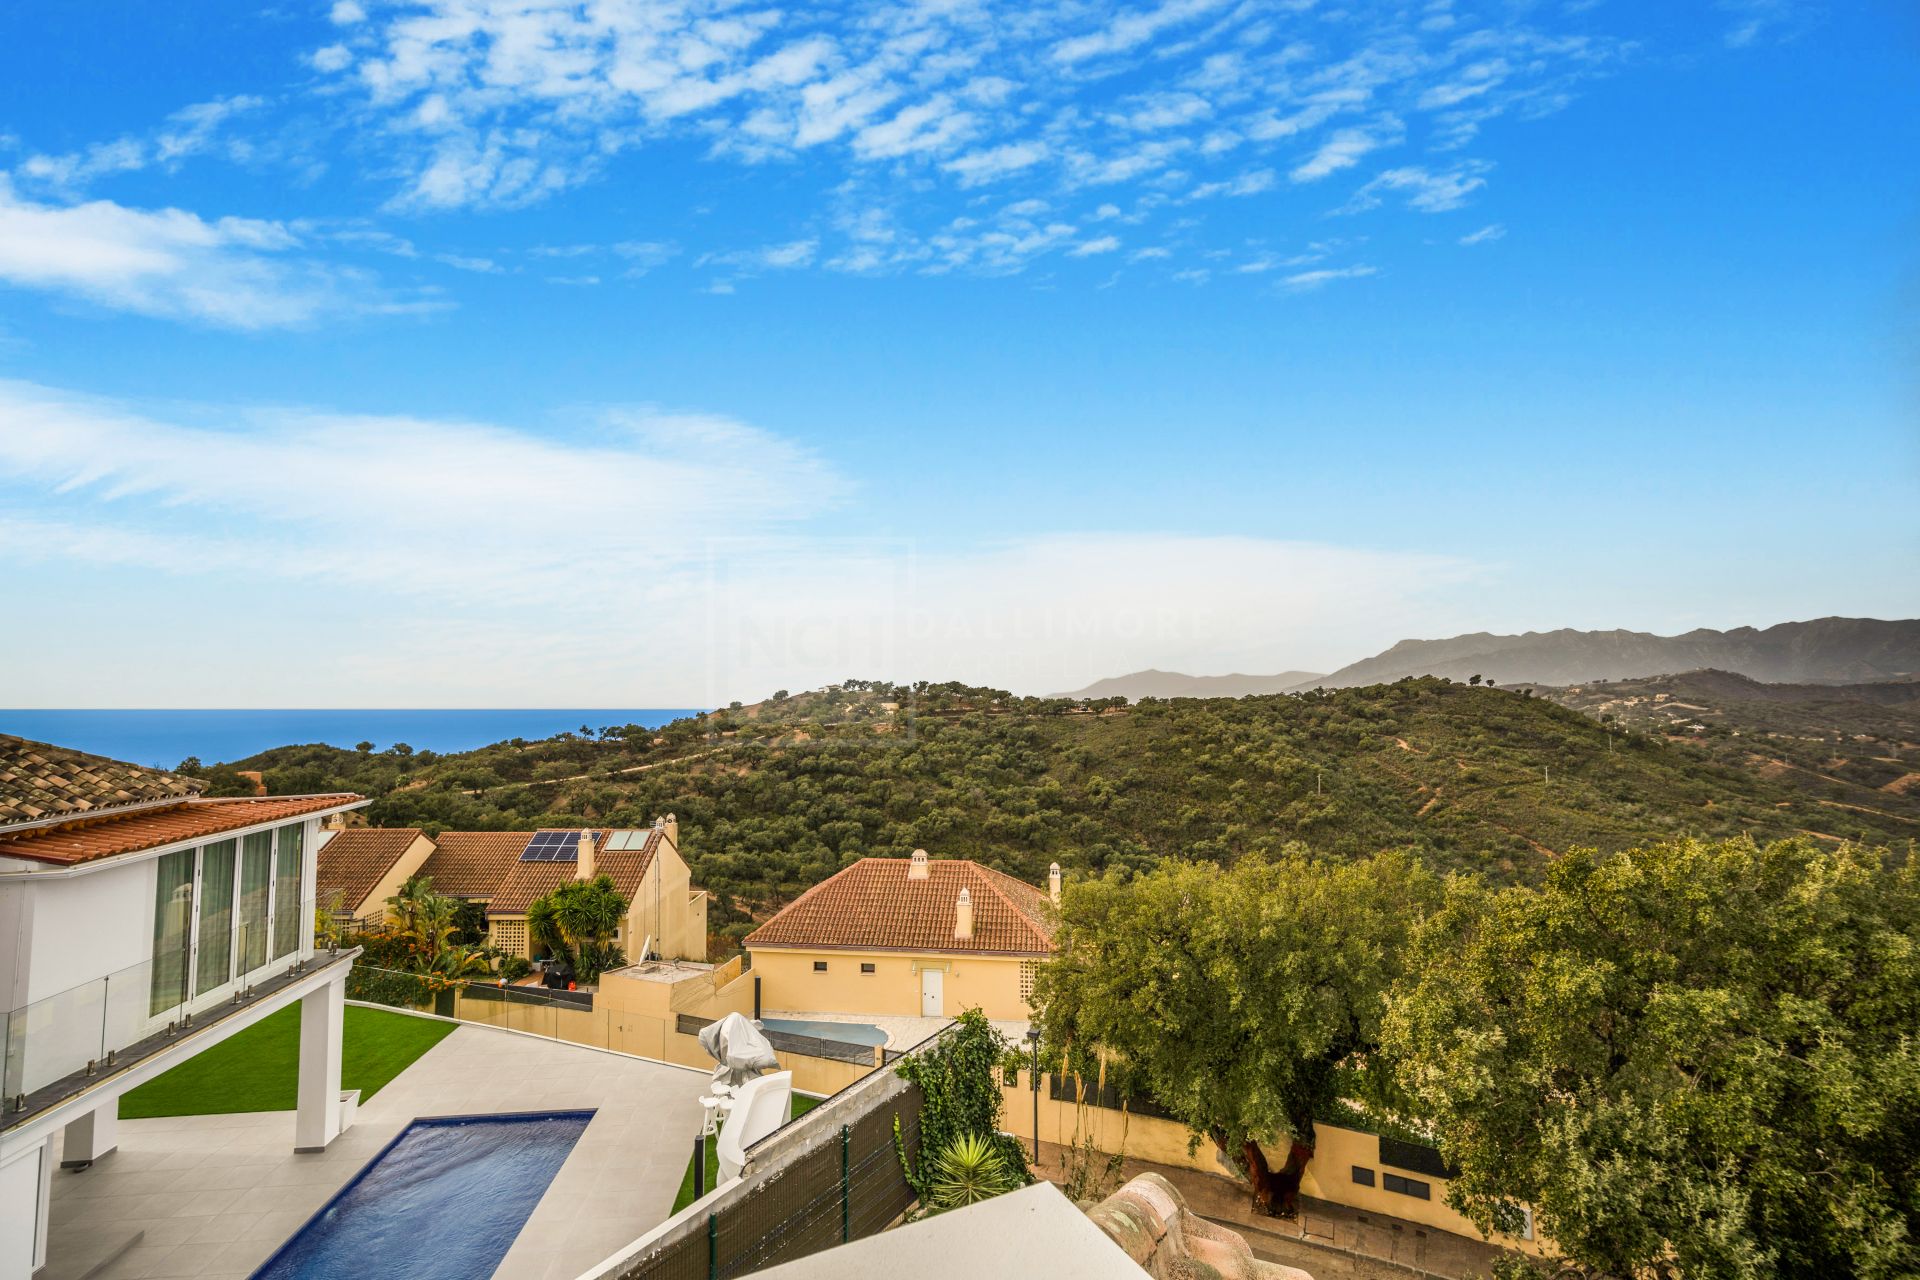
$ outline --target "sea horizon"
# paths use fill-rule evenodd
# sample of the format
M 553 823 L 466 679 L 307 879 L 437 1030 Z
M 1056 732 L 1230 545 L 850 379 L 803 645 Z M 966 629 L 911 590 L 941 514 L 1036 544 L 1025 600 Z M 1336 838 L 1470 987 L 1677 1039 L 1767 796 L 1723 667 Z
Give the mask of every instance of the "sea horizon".
M 274 747 L 320 743 L 347 749 L 367 740 L 380 752 L 402 742 L 416 751 L 459 752 L 516 738 L 535 740 L 578 729 L 630 724 L 658 727 L 676 718 L 700 713 L 705 708 L 488 708 L 432 709 L 382 708 L 346 709 L 279 708 L 265 709 L 0 709 L 0 732 L 151 767 L 174 769 L 191 757 L 207 765 L 237 761 Z

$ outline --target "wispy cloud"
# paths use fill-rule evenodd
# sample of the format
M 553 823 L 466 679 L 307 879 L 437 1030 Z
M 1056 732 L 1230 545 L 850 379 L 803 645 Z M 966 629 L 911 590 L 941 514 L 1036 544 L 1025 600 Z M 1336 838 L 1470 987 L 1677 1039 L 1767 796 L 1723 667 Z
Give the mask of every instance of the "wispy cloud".
M 30 155 L 17 166 L 15 179 L 63 193 L 77 192 L 103 177 L 156 167 L 172 169 L 185 159 L 214 149 L 222 131 L 234 118 L 258 111 L 265 103 L 259 96 L 241 95 L 194 104 L 175 112 L 148 137 L 124 136 L 74 152 Z
M 184 319 L 235 329 L 300 327 L 328 315 L 416 311 L 444 305 L 430 297 L 396 297 L 363 271 L 329 265 L 314 255 L 293 230 L 278 222 L 229 217 L 210 220 L 180 209 L 138 209 L 102 199 L 76 204 L 41 203 L 20 197 L 5 174 L 0 172 L 0 279 L 17 286 L 81 298 L 108 308 L 151 316 Z
M 1137 213 L 1181 199 L 1277 195 L 1282 174 L 1302 185 L 1361 168 L 1386 147 L 1457 151 L 1502 115 L 1542 116 L 1606 66 L 1616 47 L 1599 36 L 1543 33 L 1507 6 L 1449 8 L 1444 24 L 1392 13 L 1286 4 L 1271 10 L 1219 0 L 1162 0 L 1122 10 L 1048 5 L 1013 16 L 970 3 L 930 6 L 882 0 L 853 23 L 810 9 L 710 10 L 692 0 L 643 5 L 558 5 L 546 0 L 425 0 L 375 9 L 333 30 L 324 77 L 333 102 L 358 104 L 373 144 L 405 178 L 393 199 L 403 209 L 522 205 L 599 177 L 626 154 L 672 139 L 700 141 L 720 163 L 802 160 L 826 179 L 834 201 L 883 210 L 902 237 L 889 248 L 861 235 L 818 247 L 811 264 L 855 271 L 963 269 L 931 243 L 954 210 L 936 197 L 995 185 L 1041 198 L 1081 188 L 1133 186 Z M 1468 161 L 1403 163 L 1392 173 L 1481 165 L 1460 180 L 1478 186 L 1489 166 Z M 797 237 L 836 218 L 830 210 L 801 208 Z M 1449 198 L 1436 191 L 1409 195 L 1415 209 L 1439 208 Z
M 1377 268 L 1369 265 L 1357 265 L 1341 268 L 1316 269 L 1287 276 L 1280 283 L 1291 291 L 1311 291 L 1340 280 L 1364 278 L 1377 274 Z
M 1484 226 L 1477 230 L 1459 237 L 1458 243 L 1464 246 L 1469 246 L 1496 241 L 1506 236 L 1506 229 L 1503 224 L 1495 223 Z
M 1347 128 L 1336 131 L 1324 141 L 1314 153 L 1291 170 L 1288 177 L 1295 183 L 1315 182 L 1341 170 L 1353 167 L 1367 154 L 1395 140 L 1395 132 L 1383 129 Z
M 0 547 L 26 571 L 52 565 L 66 582 L 131 580 L 163 586 L 141 602 L 147 656 L 171 670 L 170 696 L 208 703 L 473 705 L 561 698 L 573 705 L 709 705 L 866 672 L 907 679 L 933 670 L 1039 692 L 1083 683 L 1089 673 L 1177 661 L 1201 669 L 1242 669 L 1251 653 L 1282 652 L 1311 638 L 1327 648 L 1402 626 L 1409 613 L 1479 572 L 1454 558 L 1264 539 L 1095 530 L 926 548 L 900 538 L 840 538 L 819 531 L 821 518 L 859 498 L 835 468 L 795 441 L 722 416 L 608 408 L 568 413 L 568 430 L 541 433 L 492 423 L 209 406 L 155 410 L 0 380 Z M 52 702 L 138 700 L 147 668 L 83 664 L 88 685 L 49 685 Z M 331 587 L 327 627 L 287 630 L 284 611 Z M 204 628 L 209 599 L 226 603 L 218 640 Z M 22 659 L 19 636 L 2 634 L 0 663 Z M 323 502 L 288 502 L 293 491 L 325 494 Z M 232 608 L 237 583 L 256 607 Z
M 1359 212 L 1379 207 L 1386 193 L 1400 194 L 1408 208 L 1425 213 L 1447 212 L 1462 207 L 1472 194 L 1486 185 L 1486 175 L 1493 167 L 1487 162 L 1464 162 L 1438 172 L 1419 166 L 1405 166 L 1382 172 L 1358 190 L 1344 208 L 1344 212 Z
M 1726 47 L 1737 49 L 1749 47 L 1765 39 L 1792 39 L 1811 26 L 1820 8 L 1809 0 L 1719 0 L 1718 7 L 1730 15 L 1731 23 L 1722 35 Z

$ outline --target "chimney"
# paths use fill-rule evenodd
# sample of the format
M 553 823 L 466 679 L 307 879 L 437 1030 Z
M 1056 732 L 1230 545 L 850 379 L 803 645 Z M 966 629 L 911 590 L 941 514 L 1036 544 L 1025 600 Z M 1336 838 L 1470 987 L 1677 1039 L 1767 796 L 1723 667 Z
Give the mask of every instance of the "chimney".
M 970 894 L 966 888 L 961 888 L 956 905 L 956 921 L 954 935 L 955 941 L 970 941 L 973 936 L 973 912 Z
M 670 813 L 664 818 L 664 828 L 668 841 L 678 848 L 678 828 L 677 815 Z
M 923 880 L 929 878 L 929 864 L 927 851 L 923 849 L 916 849 L 912 852 L 908 874 L 908 880 Z
M 576 878 L 581 881 L 591 881 L 596 875 L 596 863 L 593 833 L 583 829 L 579 834 L 578 839 Z
M 1058 908 L 1061 900 L 1062 878 L 1062 872 L 1058 862 L 1053 862 L 1050 866 L 1048 879 L 1049 887 L 1049 896 L 1054 906 Z

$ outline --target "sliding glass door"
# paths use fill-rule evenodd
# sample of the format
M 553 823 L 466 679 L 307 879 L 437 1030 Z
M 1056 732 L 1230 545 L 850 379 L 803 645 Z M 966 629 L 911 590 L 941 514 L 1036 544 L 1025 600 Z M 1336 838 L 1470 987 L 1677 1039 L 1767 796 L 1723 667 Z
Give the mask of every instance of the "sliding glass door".
M 198 913 L 198 937 L 195 959 L 194 993 L 197 997 L 224 985 L 232 979 L 236 841 L 229 839 L 207 846 L 202 850 Z
M 302 910 L 302 865 L 304 824 L 293 824 L 277 829 L 276 873 L 274 891 L 273 957 L 277 959 L 295 952 L 311 927 L 312 910 Z
M 303 903 L 304 824 L 295 824 L 166 854 L 157 860 L 149 1012 L 155 1018 L 216 991 L 233 981 L 298 952 L 309 934 L 312 909 Z
M 262 967 L 266 963 L 268 952 L 268 911 L 272 880 L 274 832 L 264 831 L 247 835 L 242 842 L 239 903 L 239 972 L 243 975 Z
M 157 871 L 150 992 L 150 1014 L 156 1015 L 182 1004 L 186 997 L 189 976 L 194 900 L 193 892 L 197 850 L 187 849 L 165 855 L 158 860 Z

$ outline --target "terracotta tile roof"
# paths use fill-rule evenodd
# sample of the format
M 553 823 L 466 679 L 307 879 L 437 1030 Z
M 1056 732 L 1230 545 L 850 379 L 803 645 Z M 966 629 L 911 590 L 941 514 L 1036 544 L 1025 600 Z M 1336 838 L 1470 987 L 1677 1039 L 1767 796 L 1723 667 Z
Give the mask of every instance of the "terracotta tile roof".
M 317 796 L 189 800 L 170 808 L 138 812 L 117 817 L 81 818 L 55 826 L 26 831 L 0 840 L 0 857 L 18 857 L 58 864 L 75 864 L 237 830 L 260 823 L 275 822 L 364 803 L 359 795 L 343 793 Z
M 1040 955 L 1052 952 L 1050 906 L 1045 892 L 1005 874 L 967 860 L 929 859 L 927 879 L 909 880 L 910 859 L 864 858 L 807 891 L 745 939 L 745 947 L 839 948 Z M 955 905 L 961 888 L 968 889 L 973 909 L 973 937 L 966 942 L 954 939 Z
M 576 862 L 516 862 L 487 907 L 490 916 L 523 914 L 532 901 L 574 877 L 578 869 Z M 610 851 L 606 846 L 612 833 L 603 831 L 596 844 L 596 873 L 609 875 L 622 895 L 632 901 L 659 845 L 661 832 L 651 831 L 642 848 Z
M 423 833 L 417 828 L 349 828 L 336 833 L 321 846 L 318 856 L 317 893 L 321 903 L 339 902 L 341 910 L 357 911 L 364 900 Z
M 158 801 L 184 799 L 201 791 L 205 784 L 176 774 L 0 733 L 0 828 L 11 823 L 36 821 Z
M 419 873 L 431 878 L 433 890 L 438 893 L 467 899 L 490 899 L 518 862 L 534 832 L 514 832 L 444 832 L 434 838 L 436 847 L 423 864 Z

